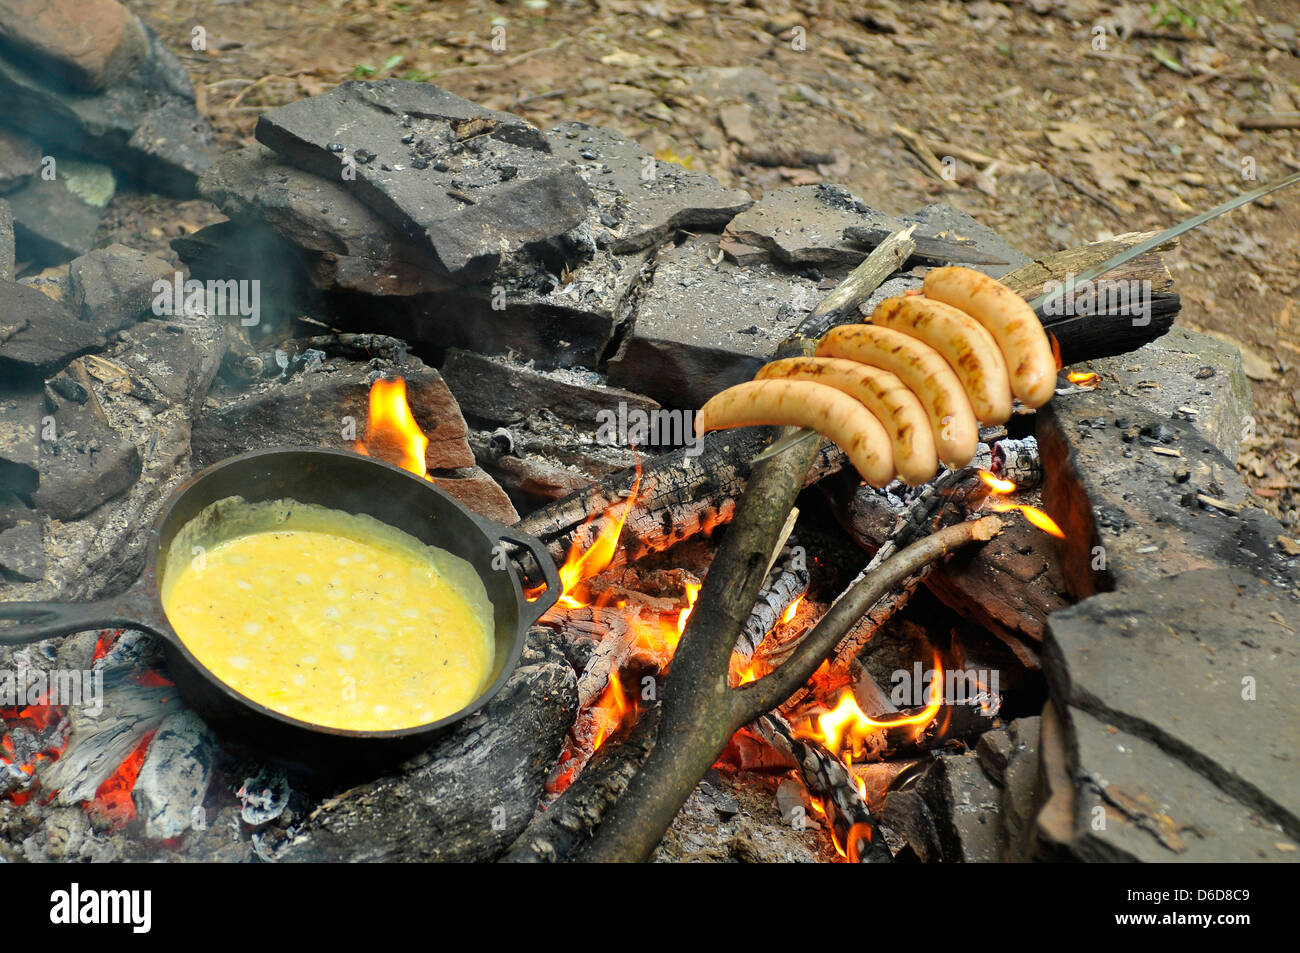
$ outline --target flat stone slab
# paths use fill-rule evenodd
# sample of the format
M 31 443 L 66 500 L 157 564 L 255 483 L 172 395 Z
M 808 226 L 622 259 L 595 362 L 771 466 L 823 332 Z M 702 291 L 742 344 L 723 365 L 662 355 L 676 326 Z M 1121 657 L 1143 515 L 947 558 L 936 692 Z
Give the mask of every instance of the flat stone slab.
M 7 196 L 12 211 L 17 252 L 22 259 L 48 264 L 58 264 L 90 251 L 104 214 L 104 207 L 113 194 L 112 187 L 104 197 L 104 173 L 113 182 L 111 171 L 105 166 L 64 160 L 54 180 L 37 176 Z M 82 171 L 89 172 L 89 179 L 82 179 Z
M 42 440 L 39 464 L 40 482 L 31 498 L 37 509 L 55 519 L 65 521 L 77 519 L 130 488 L 141 475 L 142 459 L 134 443 L 94 417 L 89 407 L 69 403 L 55 412 L 55 440 Z
M 1104 387 L 1060 395 L 1037 413 L 1036 429 L 1046 477 L 1042 490 L 1043 506 L 1067 534 L 1060 551 L 1066 586 L 1076 598 L 1128 585 L 1139 589 L 1157 580 L 1193 569 L 1238 568 L 1285 586 L 1294 585 L 1295 569 L 1275 543 L 1282 527 L 1265 511 L 1246 505 L 1247 495 L 1234 465 L 1203 437 L 1189 420 L 1149 411 L 1134 400 Z
M 997 278 L 1030 263 L 1032 257 L 1009 243 L 995 231 L 954 206 L 942 203 L 934 203 L 914 212 L 899 216 L 898 224 L 904 226 L 912 222 L 919 224 L 916 234 L 939 243 L 934 250 L 936 258 L 943 258 L 950 254 L 946 249 L 950 243 L 971 247 L 971 257 L 963 257 L 964 251 L 953 252 L 948 263 L 965 265 Z M 856 234 L 851 230 L 846 232 L 846 237 L 854 240 Z M 862 241 L 871 238 L 866 233 L 856 236 Z M 928 246 L 918 242 L 918 253 Z
M 428 246 L 445 273 L 466 284 L 488 278 L 501 259 L 530 244 L 552 240 L 577 226 L 584 218 L 592 195 L 571 167 L 551 154 L 541 133 L 518 117 L 489 110 L 428 84 L 385 79 L 375 83 L 346 82 L 326 94 L 290 104 L 261 115 L 256 130 L 257 139 L 296 166 L 352 186 L 360 200 L 412 238 Z
M 1091 715 L 1150 742 L 1252 810 L 1300 838 L 1300 789 L 1296 787 L 1295 753 L 1300 742 L 1300 648 L 1295 637 L 1300 627 L 1300 599 L 1239 570 L 1203 570 L 1187 572 L 1143 586 L 1095 596 L 1050 616 L 1043 663 L 1055 699 Z M 1156 788 L 1154 775 L 1146 787 Z
M 0 375 L 33 378 L 50 375 L 73 357 L 102 347 L 105 343 L 104 330 L 92 323 L 85 322 L 65 305 L 54 301 L 39 290 L 20 283 L 0 280 Z
M 103 248 L 95 249 L 71 262 L 69 272 L 72 289 L 72 304 L 80 309 L 82 320 L 101 328 L 106 335 L 133 323 L 150 311 L 156 297 L 154 286 L 158 280 L 174 280 L 175 268 L 162 260 L 120 244 L 113 244 Z
M 734 257 L 745 247 L 766 250 L 778 261 L 792 265 L 823 264 L 856 264 L 877 244 L 892 232 L 912 222 L 919 224 L 913 235 L 917 257 L 936 261 L 982 265 L 992 274 L 1000 275 L 1030 260 L 994 233 L 951 206 L 935 205 L 898 219 L 872 208 L 841 186 L 822 184 L 787 188 L 769 192 L 757 203 L 727 224 L 724 239 L 742 246 L 732 251 Z
M 769 263 L 743 267 L 727 260 L 717 261 L 716 237 L 699 236 L 659 252 L 651 282 L 637 300 L 633 325 L 608 367 L 610 383 L 647 395 L 669 407 L 698 407 L 716 392 L 750 378 L 848 269 L 844 268 L 822 282 Z M 920 284 L 913 278 L 887 280 L 867 304 Z
M 0 54 L 0 92 L 5 98 L 5 120 L 57 156 L 62 148 L 95 157 L 165 193 L 183 197 L 193 195 L 196 177 L 211 164 L 216 150 L 212 130 L 196 110 L 192 85 L 188 74 L 174 54 L 146 27 L 148 53 L 143 63 L 102 92 L 92 95 L 69 93 L 62 85 L 39 75 L 6 54 Z
M 752 206 L 754 200 L 744 191 L 723 188 L 712 176 L 669 162 L 656 159 L 636 142 L 615 131 L 578 122 L 562 123 L 546 134 L 554 155 L 570 162 L 591 190 L 600 209 L 599 222 L 609 233 L 610 249 L 618 254 L 652 247 L 680 229 L 718 231 L 737 214 Z
M 1042 859 L 1111 862 L 1189 863 L 1263 861 L 1296 863 L 1300 842 L 1259 812 L 1251 810 L 1159 746 L 1079 709 L 1070 709 L 1068 726 L 1045 714 L 1043 721 L 1044 768 L 1055 777 L 1055 797 L 1038 816 L 1039 840 L 1050 851 Z
M 337 175 L 328 178 L 285 164 L 264 146 L 256 145 L 222 156 L 199 180 L 199 192 L 234 220 L 273 228 L 286 241 L 319 255 L 310 273 L 320 288 L 383 295 L 410 295 L 448 288 L 450 281 L 439 275 L 436 259 L 371 209 Z
M 1152 412 L 1186 420 L 1229 460 L 1236 461 L 1250 425 L 1253 406 L 1252 394 L 1239 351 L 1225 341 L 1175 325 L 1162 337 L 1130 353 L 1081 364 L 1078 369 L 1096 371 L 1102 378 L 1101 388 L 1107 393 L 1119 393 Z

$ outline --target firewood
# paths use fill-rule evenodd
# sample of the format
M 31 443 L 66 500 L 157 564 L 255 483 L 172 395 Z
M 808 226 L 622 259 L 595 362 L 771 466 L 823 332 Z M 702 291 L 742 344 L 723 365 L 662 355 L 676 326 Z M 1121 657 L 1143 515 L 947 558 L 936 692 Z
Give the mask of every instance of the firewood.
M 609 808 L 620 798 L 631 778 L 641 766 L 652 747 L 659 720 L 660 706 L 654 705 L 641 711 L 635 724 L 610 737 L 560 797 L 537 815 L 501 858 L 501 862 L 563 862 L 572 858 L 600 824 Z
M 822 805 L 836 845 L 854 862 L 889 862 L 892 858 L 876 825 L 876 821 L 848 768 L 826 748 L 811 740 L 797 738 L 788 722 L 777 713 L 768 713 L 755 720 L 754 727 L 775 749 L 796 764 L 806 789 Z
M 734 650 L 735 656 L 747 661 L 753 657 L 756 650 L 768 634 L 774 630 L 791 604 L 806 594 L 810 580 L 810 574 L 803 555 L 795 543 L 784 548 L 764 583 L 749 619 L 745 623 Z

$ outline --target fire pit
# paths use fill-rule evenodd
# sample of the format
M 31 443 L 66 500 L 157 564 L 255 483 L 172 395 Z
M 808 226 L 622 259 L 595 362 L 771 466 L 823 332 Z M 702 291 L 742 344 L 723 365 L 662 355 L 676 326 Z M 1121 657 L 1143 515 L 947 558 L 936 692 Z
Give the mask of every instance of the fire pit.
M 892 218 L 835 185 L 797 185 L 754 200 L 604 129 L 569 122 L 547 132 L 422 82 L 353 82 L 261 115 L 255 146 L 214 158 L 199 137 L 181 157 L 150 154 L 151 176 L 197 190 L 230 217 L 174 241 L 186 271 L 122 246 L 70 249 L 67 272 L 0 280 L 0 596 L 6 601 L 101 599 L 119 592 L 145 567 L 147 531 L 174 490 L 198 470 L 244 452 L 306 446 L 374 457 L 427 479 L 479 516 L 512 526 L 491 556 L 553 605 L 528 629 L 519 663 L 488 702 L 396 764 L 346 754 L 302 764 L 206 719 L 182 699 L 156 637 L 121 626 L 0 649 L 0 858 L 8 860 L 768 860 L 773 861 L 1278 860 L 1300 848 L 1300 805 L 1286 768 L 1299 715 L 1296 549 L 1273 518 L 1250 506 L 1233 465 L 1252 417 L 1240 356 L 1219 341 L 1173 326 L 1180 304 L 1161 244 L 1109 275 L 1141 298 L 1105 301 L 1072 278 L 1152 235 L 1132 234 L 1034 259 L 950 205 Z M 755 463 L 775 434 L 755 428 L 696 436 L 691 414 L 790 346 L 918 288 L 930 267 L 952 262 L 985 271 L 1028 300 L 1064 287 L 1068 308 L 1039 314 L 1064 368 L 1051 403 L 980 431 L 976 459 L 920 485 L 865 486 L 836 446 L 809 440 Z M 171 62 L 150 40 L 135 52 L 161 70 Z M 34 80 L 20 116 L 30 117 L 46 95 Z M 108 75 L 99 96 L 127 96 L 126 80 Z M 29 240 L 23 255 L 63 254 Z

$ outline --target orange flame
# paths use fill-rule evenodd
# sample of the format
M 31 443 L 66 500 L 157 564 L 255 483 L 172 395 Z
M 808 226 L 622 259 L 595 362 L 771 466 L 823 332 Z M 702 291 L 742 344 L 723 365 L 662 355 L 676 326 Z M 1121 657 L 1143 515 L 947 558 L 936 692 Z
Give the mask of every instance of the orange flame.
M 997 512 L 1005 512 L 1015 510 L 1020 511 L 1032 525 L 1057 538 L 1066 538 L 1066 534 L 1053 519 L 1040 509 L 1028 505 L 1005 503 L 991 503 L 991 509 Z
M 978 470 L 978 476 L 993 492 L 1003 494 L 1014 492 L 1018 486 L 1012 481 L 1001 478 L 986 470 Z
M 365 438 L 354 445 L 354 449 L 361 454 L 383 459 L 427 479 L 428 475 L 425 454 L 429 441 L 415 420 L 408 402 L 405 379 L 399 377 L 392 380 L 376 379 L 369 393 L 369 410 Z
M 932 679 L 929 684 L 927 705 L 919 712 L 884 721 L 873 719 L 862 711 L 850 689 L 845 688 L 835 709 L 818 716 L 816 731 L 796 731 L 799 736 L 813 738 L 838 756 L 847 752 L 850 758 L 859 744 L 879 729 L 912 726 L 917 728 L 918 733 L 931 723 L 939 712 L 942 705 L 943 672 L 939 658 L 935 657 Z
M 629 495 L 616 516 L 610 517 L 603 515 L 588 520 L 588 524 L 596 519 L 603 519 L 603 524 L 591 546 L 584 552 L 575 538 L 564 563 L 559 570 L 562 590 L 559 605 L 569 608 L 577 608 L 586 604 L 573 596 L 574 589 L 582 582 L 598 574 L 610 564 L 616 551 L 616 546 L 628 514 L 638 495 L 641 481 L 641 470 L 638 458 L 635 479 Z
M 795 618 L 798 608 L 804 597 L 803 595 L 800 595 L 787 607 L 780 620 L 782 624 L 787 624 Z
M 688 604 L 686 608 L 681 610 L 678 617 L 677 626 L 677 632 L 679 635 L 683 633 L 696 601 L 698 597 L 698 594 L 702 587 L 701 584 L 685 583 L 685 594 Z
M 1099 384 L 1100 380 L 1099 375 L 1093 372 L 1072 371 L 1067 374 L 1067 379 L 1072 383 L 1081 387 L 1094 388 Z
M 592 711 L 596 732 L 592 750 L 597 750 L 614 730 L 620 726 L 630 709 L 616 670 L 611 670 L 608 684 L 605 691 L 599 700 L 593 707 Z
M 996 512 L 1020 511 L 1032 525 L 1058 538 L 1065 538 L 1066 534 L 1053 519 L 1040 509 L 1026 505 L 999 501 L 990 504 L 990 509 Z M 997 494 L 1013 493 L 1017 487 L 1013 481 L 1002 479 L 988 471 L 980 470 L 978 474 L 981 480 Z

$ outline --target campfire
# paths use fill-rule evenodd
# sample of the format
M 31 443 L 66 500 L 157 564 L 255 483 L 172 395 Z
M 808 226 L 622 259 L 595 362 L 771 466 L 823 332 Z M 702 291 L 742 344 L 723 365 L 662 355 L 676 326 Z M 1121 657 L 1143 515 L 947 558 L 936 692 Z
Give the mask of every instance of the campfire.
M 787 860 L 840 862 L 1217 859 L 1295 850 L 1300 834 L 1281 743 L 1254 743 L 1294 713 L 1276 636 L 1296 629 L 1295 553 L 1276 524 L 1249 507 L 1234 466 L 1250 411 L 1244 372 L 1215 341 L 1174 326 L 1181 302 L 1165 259 L 1181 230 L 1124 234 L 1050 254 L 1019 249 L 952 205 L 893 216 L 820 179 L 751 196 L 614 131 L 571 121 L 547 130 L 416 80 L 358 80 L 261 113 L 249 147 L 216 157 L 192 101 L 163 103 L 194 127 L 179 146 L 134 121 L 144 76 L 185 70 L 144 31 L 133 70 L 81 78 L 74 128 L 15 148 L 14 195 L 47 188 L 27 158 L 88 143 L 156 188 L 201 195 L 228 216 L 173 241 L 180 266 L 123 246 L 66 248 L 38 240 L 31 202 L 18 201 L 18 257 L 0 271 L 0 860 L 461 861 Z M 469 701 L 411 723 L 358 726 L 287 714 L 272 703 L 321 670 L 331 679 L 322 709 L 355 701 L 354 658 L 383 669 L 370 715 L 386 715 L 411 654 L 387 653 L 413 617 L 417 656 L 450 632 L 430 575 L 405 613 L 394 600 L 416 584 L 360 557 L 331 559 L 318 599 L 304 557 L 277 559 L 269 614 L 306 591 L 291 625 L 330 637 L 287 660 L 250 664 L 245 638 L 282 650 L 290 623 L 224 622 L 223 662 L 264 675 L 269 695 L 252 697 L 199 658 L 163 602 L 167 572 L 204 572 L 218 539 L 195 534 L 243 505 L 286 504 L 277 520 L 314 506 L 319 494 L 347 516 L 451 555 L 486 661 L 465 675 Z M 25 79 L 17 121 L 46 136 L 32 115 L 61 116 L 58 71 Z M 331 600 L 364 593 L 360 620 L 337 624 Z M 1094 282 L 1142 291 L 1139 313 Z M 1235 703 L 1264 690 L 1280 716 Z M 1224 213 L 1287 182 L 1245 193 L 1206 214 Z M 85 117 L 113 105 L 111 136 Z

